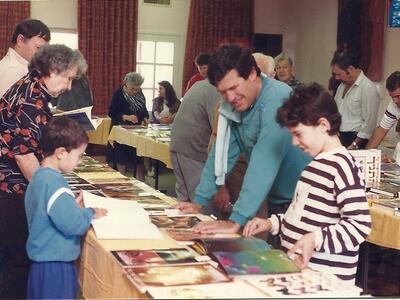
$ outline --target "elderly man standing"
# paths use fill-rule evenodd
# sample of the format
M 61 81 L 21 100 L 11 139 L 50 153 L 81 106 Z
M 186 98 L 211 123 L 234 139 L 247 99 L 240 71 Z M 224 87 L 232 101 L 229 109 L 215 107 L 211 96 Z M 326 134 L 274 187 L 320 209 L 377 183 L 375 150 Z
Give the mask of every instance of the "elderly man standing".
M 282 53 L 275 57 L 275 66 L 277 78 L 280 81 L 284 82 L 294 89 L 298 86 L 302 84 L 299 80 L 295 78 L 294 71 L 294 64 L 292 59 L 284 53 Z
M 393 101 L 389 103 L 389 104 L 383 116 L 379 126 L 376 128 L 367 145 L 366 148 L 369 149 L 377 148 L 388 132 L 396 123 L 400 118 L 400 71 L 395 71 L 387 78 L 386 83 L 386 87 Z
M 175 188 L 178 199 L 194 201 L 195 197 L 195 190 L 200 180 L 201 173 L 208 155 L 208 143 L 210 138 L 214 116 L 215 109 L 219 96 L 216 88 L 206 79 L 195 83 L 184 96 L 183 100 L 176 115 L 172 126 L 170 147 L 174 173 L 176 177 L 176 183 Z
M 332 73 L 336 79 L 342 81 L 339 86 L 335 95 L 335 100 L 338 106 L 340 114 L 342 115 L 342 123 L 340 129 L 340 139 L 342 144 L 349 149 L 363 149 L 367 144 L 368 140 L 371 136 L 377 124 L 377 113 L 379 106 L 379 96 L 376 86 L 367 78 L 359 67 L 359 59 L 353 53 L 345 51 L 336 51 L 331 62 Z
M 190 204 L 186 202 L 176 205 L 183 212 L 195 212 L 209 204 L 220 185 L 224 184 L 226 174 L 230 172 L 240 153 L 244 154 L 248 162 L 248 166 L 238 200 L 234 205 L 228 221 L 215 221 L 201 222 L 192 229 L 196 232 L 237 232 L 250 218 L 254 216 L 264 200 L 267 199 L 271 213 L 281 213 L 285 211 L 293 196 L 294 189 L 301 172 L 310 161 L 310 157 L 292 145 L 290 134 L 285 128 L 281 128 L 276 121 L 276 111 L 290 94 L 291 90 L 287 85 L 262 75 L 250 51 L 235 45 L 224 45 L 211 58 L 209 66 L 208 77 L 211 83 L 215 85 L 224 98 L 221 105 L 217 139 L 209 155 L 196 191 L 195 204 Z
M 2 97 L 9 88 L 23 76 L 28 73 L 28 64 L 36 51 L 50 40 L 50 32 L 48 27 L 44 23 L 39 20 L 31 19 L 27 19 L 16 26 L 15 30 L 11 39 L 13 46 L 9 48 L 7 53 L 0 62 L 0 72 L 1 76 L 0 85 L 0 97 Z

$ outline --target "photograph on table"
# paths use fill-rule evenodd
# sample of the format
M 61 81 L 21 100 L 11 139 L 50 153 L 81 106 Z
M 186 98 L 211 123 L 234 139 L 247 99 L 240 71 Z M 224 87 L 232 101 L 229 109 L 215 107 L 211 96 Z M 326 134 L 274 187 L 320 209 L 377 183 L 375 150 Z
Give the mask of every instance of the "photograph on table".
M 198 223 L 202 221 L 201 219 L 196 216 L 180 216 L 176 217 L 162 216 L 150 216 L 151 222 L 155 224 L 157 227 L 162 228 L 189 229 L 191 228 Z
M 85 190 L 90 192 L 95 191 L 100 191 L 97 187 L 91 184 L 87 183 L 88 184 L 70 184 L 70 188 L 73 192 L 81 190 Z
M 90 183 L 86 180 L 82 178 L 75 174 L 71 173 L 72 174 L 63 174 L 64 179 L 65 178 L 69 185 L 86 185 Z
M 178 229 L 168 228 L 164 230 L 168 235 L 176 241 L 181 242 L 186 242 L 192 244 L 194 243 L 193 240 L 200 239 L 236 239 L 242 237 L 238 234 L 234 233 L 212 233 L 206 234 L 196 233 L 190 230 L 184 229 Z
M 212 284 L 191 285 L 167 287 L 152 287 L 148 289 L 148 293 L 155 299 L 210 299 L 214 298 L 225 299 L 250 299 L 254 298 L 261 299 L 267 296 L 258 289 L 243 281 L 233 281 L 231 282 L 227 282 Z
M 260 275 L 247 276 L 245 280 L 271 297 L 281 297 L 288 298 L 292 297 L 311 298 L 322 298 L 331 297 L 335 298 L 342 297 L 352 297 L 359 296 L 362 290 L 358 287 L 347 284 L 339 279 L 335 276 L 330 274 L 317 272 L 307 269 L 299 273 L 274 275 L 270 275 L 258 276 Z
M 227 282 L 231 281 L 231 278 L 210 264 L 197 264 L 193 265 L 173 265 L 149 267 L 138 267 L 124 268 L 129 280 L 142 292 L 146 291 L 148 287 L 155 286 L 177 286 L 184 285 L 203 284 L 223 282 Z
M 196 259 L 196 253 L 186 248 L 172 248 L 170 249 L 139 250 L 115 250 L 111 252 L 117 259 L 123 267 L 153 266 L 169 264 L 169 265 L 176 264 L 195 264 L 199 262 Z
M 212 253 L 215 258 L 226 272 L 231 275 L 241 275 L 264 274 L 289 273 L 300 272 L 300 270 L 291 258 L 290 259 L 286 253 L 279 249 L 269 249 L 267 250 L 252 251 L 222 252 L 218 251 Z
M 106 176 L 104 177 L 99 177 L 91 178 L 87 178 L 88 181 L 93 184 L 110 183 L 127 183 L 131 182 L 132 184 L 132 178 L 124 177 L 110 177 Z
M 205 238 L 197 239 L 193 240 L 194 243 L 190 247 L 200 254 L 205 255 L 211 255 L 215 252 L 238 252 L 248 250 L 264 250 L 272 248 L 267 242 L 261 239 L 254 237 L 240 237 L 238 238 L 223 238 L 219 239 L 211 238 Z

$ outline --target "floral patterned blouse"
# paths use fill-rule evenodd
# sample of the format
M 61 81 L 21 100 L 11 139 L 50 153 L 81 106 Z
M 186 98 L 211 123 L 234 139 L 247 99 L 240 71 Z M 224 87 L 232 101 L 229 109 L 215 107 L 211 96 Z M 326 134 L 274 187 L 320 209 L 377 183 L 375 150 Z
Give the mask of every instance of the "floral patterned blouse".
M 38 160 L 42 161 L 42 152 L 39 145 L 42 130 L 52 116 L 48 104 L 52 98 L 47 91 L 43 79 L 37 71 L 33 70 L 18 81 L 4 94 L 0 101 L 0 192 L 23 194 L 26 190 L 27 182 L 17 164 L 15 160 L 15 155 L 25 155 L 30 153 L 34 153 Z

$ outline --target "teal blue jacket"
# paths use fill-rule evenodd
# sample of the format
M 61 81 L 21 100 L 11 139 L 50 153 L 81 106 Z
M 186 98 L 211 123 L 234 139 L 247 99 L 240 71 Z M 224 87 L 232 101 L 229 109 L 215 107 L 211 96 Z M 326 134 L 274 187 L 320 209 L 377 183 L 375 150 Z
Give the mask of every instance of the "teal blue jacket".
M 280 205 L 290 203 L 298 180 L 303 169 L 311 161 L 311 157 L 302 152 L 299 148 L 293 146 L 291 136 L 288 130 L 280 127 L 276 120 L 277 109 L 282 106 L 284 100 L 288 98 L 292 90 L 289 86 L 281 82 L 262 76 L 262 88 L 257 98 L 250 109 L 240 114 L 241 122 L 232 121 L 230 141 L 228 152 L 228 173 L 232 169 L 241 152 L 245 155 L 248 165 L 241 191 L 233 209 L 230 220 L 243 225 L 254 216 L 265 199 L 271 204 Z M 210 202 L 218 188 L 215 182 L 214 162 L 215 158 L 215 147 L 213 147 L 209 155 L 196 191 L 195 203 L 205 206 Z

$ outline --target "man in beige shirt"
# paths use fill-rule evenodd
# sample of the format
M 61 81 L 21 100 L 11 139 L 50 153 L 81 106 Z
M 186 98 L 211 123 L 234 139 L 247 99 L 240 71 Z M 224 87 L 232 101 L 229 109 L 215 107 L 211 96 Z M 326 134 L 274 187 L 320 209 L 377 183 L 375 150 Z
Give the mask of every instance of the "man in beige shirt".
M 28 72 L 28 65 L 30 60 L 38 49 L 50 40 L 50 30 L 44 23 L 39 20 L 31 19 L 27 19 L 16 26 L 15 30 L 11 39 L 13 46 L 9 48 L 7 54 L 0 60 L 0 73 L 2 77 L 0 81 L 0 96 L 1 98 L 10 87 Z

